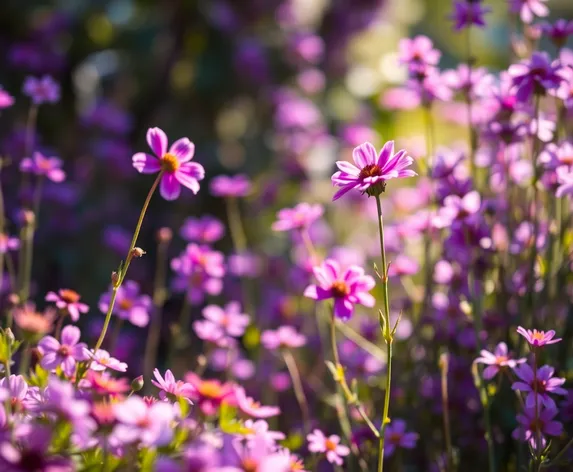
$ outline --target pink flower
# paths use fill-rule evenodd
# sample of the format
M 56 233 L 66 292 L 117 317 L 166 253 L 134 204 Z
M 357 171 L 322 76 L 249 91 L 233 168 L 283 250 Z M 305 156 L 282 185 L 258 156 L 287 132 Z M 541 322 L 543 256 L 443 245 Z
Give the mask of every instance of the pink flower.
M 481 350 L 480 355 L 474 362 L 488 365 L 483 372 L 484 379 L 492 379 L 498 372 L 504 368 L 509 368 L 514 369 L 519 364 L 526 362 L 526 358 L 516 359 L 511 359 L 508 353 L 507 343 L 501 342 L 496 347 L 493 353 L 486 350 Z
M 10 107 L 14 104 L 14 98 L 7 92 L 0 87 L 0 109 L 4 109 Z
M 206 215 L 199 218 L 190 217 L 185 220 L 180 230 L 180 234 L 182 238 L 190 242 L 207 243 L 213 243 L 221 239 L 225 233 L 225 227 L 221 221 L 209 215 Z
M 266 349 L 273 350 L 284 348 L 296 348 L 301 347 L 306 344 L 306 337 L 298 332 L 293 326 L 281 326 L 276 330 L 267 330 L 262 333 L 261 338 L 261 342 Z
M 484 15 L 490 12 L 491 8 L 482 6 L 479 1 L 463 0 L 454 1 L 454 11 L 450 17 L 454 22 L 454 31 L 460 31 L 466 27 L 470 27 L 473 25 L 480 27 L 485 27 Z
M 411 39 L 409 38 L 405 38 L 401 39 L 398 46 L 399 50 L 399 62 L 402 64 L 422 63 L 434 66 L 438 64 L 441 56 L 441 52 L 433 47 L 433 42 L 426 36 L 420 35 Z
M 98 349 L 98 351 L 94 353 L 93 350 L 87 350 L 86 354 L 93 360 L 90 365 L 90 369 L 96 371 L 104 371 L 105 369 L 109 369 L 120 372 L 126 372 L 127 368 L 127 364 L 118 360 L 110 355 L 108 351 L 102 349 Z
M 6 254 L 10 250 L 15 250 L 20 247 L 20 243 L 19 239 L 15 237 L 11 237 L 3 233 L 0 233 L 0 254 Z
M 215 379 L 203 379 L 194 373 L 190 372 L 185 375 L 185 381 L 189 383 L 195 389 L 192 393 L 192 399 L 197 402 L 198 406 L 205 415 L 214 415 L 217 411 L 223 401 L 229 399 L 233 399 L 235 389 L 230 383 L 223 383 Z
M 223 330 L 224 333 L 231 337 L 239 337 L 243 335 L 250 321 L 250 317 L 246 314 L 241 313 L 241 305 L 237 302 L 231 302 L 226 305 L 224 309 L 215 305 L 209 305 L 204 308 L 202 313 L 205 319 L 216 325 Z
M 375 305 L 375 298 L 368 292 L 375 286 L 375 282 L 373 278 L 364 274 L 364 270 L 357 266 L 351 266 L 343 272 L 337 262 L 331 259 L 327 259 L 322 265 L 313 268 L 313 272 L 318 282 L 318 285 L 311 285 L 307 287 L 304 293 L 305 296 L 316 300 L 334 299 L 334 315 L 344 320 L 349 319 L 353 312 L 355 304 L 360 304 L 370 308 Z
M 187 138 L 182 138 L 174 142 L 167 151 L 168 141 L 166 134 L 158 127 L 147 130 L 147 142 L 156 156 L 141 152 L 134 155 L 132 159 L 134 168 L 139 172 L 149 174 L 161 172 L 160 193 L 167 200 L 174 200 L 179 197 L 182 185 L 188 188 L 195 194 L 200 190 L 199 181 L 204 178 L 204 168 L 198 163 L 190 162 L 194 155 L 195 145 Z
M 149 322 L 149 314 L 152 308 L 152 301 L 150 296 L 145 294 L 140 294 L 140 288 L 138 283 L 131 280 L 127 280 L 118 288 L 115 302 L 113 310 L 113 314 L 117 315 L 120 319 L 127 320 L 134 325 L 138 327 L 145 327 Z M 102 313 L 106 313 L 109 307 L 111 296 L 110 291 L 101 295 L 98 306 Z
M 342 457 L 346 456 L 350 453 L 350 449 L 346 446 L 340 444 L 340 437 L 336 435 L 333 435 L 326 437 L 323 432 L 316 428 L 311 434 L 307 435 L 308 446 L 309 452 L 320 453 L 326 453 L 326 457 L 328 462 L 336 464 L 340 466 L 344 463 Z
M 56 157 L 46 157 L 39 152 L 34 152 L 33 157 L 31 158 L 24 158 L 20 164 L 20 170 L 25 173 L 32 173 L 38 176 L 44 176 L 56 183 L 64 182 L 66 176 L 65 172 L 61 169 L 62 161 Z
M 388 276 L 390 277 L 414 275 L 419 271 L 419 264 L 413 259 L 407 256 L 400 254 L 395 259 L 391 261 L 388 271 Z
M 255 418 L 267 418 L 281 414 L 280 413 L 280 408 L 276 406 L 264 406 L 257 402 L 252 398 L 247 396 L 243 387 L 236 387 L 234 394 L 239 410 L 245 414 Z
M 191 402 L 189 398 L 193 395 L 195 390 L 193 386 L 186 382 L 176 380 L 170 369 L 166 370 L 164 379 L 157 368 L 153 372 L 156 380 L 151 380 L 152 384 L 160 389 L 160 398 L 164 400 L 169 399 L 175 401 L 179 398 L 184 398 L 188 401 Z
M 385 447 L 384 456 L 391 456 L 398 447 L 407 449 L 411 449 L 415 448 L 417 440 L 419 439 L 419 434 L 412 432 L 406 432 L 406 424 L 404 420 L 396 419 L 385 427 Z
M 46 336 L 40 341 L 38 345 L 42 352 L 43 356 L 40 363 L 43 368 L 50 371 L 55 369 L 60 365 L 64 373 L 67 377 L 71 377 L 75 374 L 76 361 L 84 361 L 90 359 L 86 353 L 87 349 L 86 343 L 79 343 L 81 334 L 80 329 L 72 325 L 68 325 L 63 328 L 61 335 L 61 343 L 52 336 Z
M 385 189 L 386 181 L 395 178 L 411 177 L 417 175 L 414 171 L 406 168 L 413 163 L 413 158 L 406 155 L 406 151 L 401 150 L 394 154 L 394 141 L 389 141 L 384 146 L 379 155 L 373 145 L 367 142 L 353 149 L 353 158 L 355 165 L 345 161 L 338 161 L 336 164 L 339 169 L 332 177 L 332 182 L 336 187 L 343 187 L 335 193 L 333 200 L 336 200 L 351 190 L 356 189 L 371 196 L 381 194 Z
M 509 0 L 509 6 L 510 12 L 520 15 L 521 20 L 525 23 L 531 23 L 534 19 L 535 16 L 542 17 L 548 16 L 549 12 L 548 7 L 544 3 L 548 0 Z
M 247 176 L 242 174 L 240 174 L 233 176 L 225 176 L 223 175 L 213 178 L 210 184 L 210 190 L 212 195 L 222 197 L 243 197 L 249 194 L 251 190 L 251 183 Z
M 547 331 L 529 330 L 524 329 L 523 327 L 519 326 L 516 331 L 523 336 L 527 341 L 531 345 L 535 347 L 541 347 L 547 345 L 554 344 L 561 341 L 561 338 L 553 339 L 556 334 L 554 330 Z
M 272 229 L 275 231 L 289 231 L 297 229 L 306 229 L 315 221 L 323 215 L 324 211 L 323 207 L 318 204 L 313 205 L 306 203 L 301 203 L 292 208 L 284 208 L 277 213 L 277 220 L 272 225 Z
M 70 289 L 60 289 L 57 293 L 53 292 L 47 292 L 45 299 L 47 301 L 54 302 L 57 308 L 68 313 L 74 322 L 78 321 L 81 313 L 87 313 L 89 310 L 89 306 L 79 301 L 81 297 L 78 293 Z

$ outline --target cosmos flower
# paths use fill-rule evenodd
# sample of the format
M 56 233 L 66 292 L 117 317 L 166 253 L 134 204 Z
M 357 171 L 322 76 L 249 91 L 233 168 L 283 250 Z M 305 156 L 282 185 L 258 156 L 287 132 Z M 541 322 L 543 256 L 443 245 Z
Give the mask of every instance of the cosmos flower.
M 509 9 L 511 13 L 518 14 L 524 23 L 530 23 L 534 20 L 535 16 L 540 17 L 546 17 L 549 13 L 549 8 L 545 4 L 546 0 L 508 0 L 509 4 Z
M 387 425 L 385 429 L 385 449 L 384 454 L 386 457 L 390 456 L 395 452 L 396 448 L 412 449 L 416 447 L 417 440 L 419 439 L 419 434 L 412 432 L 406 432 L 406 421 L 399 419 L 393 419 L 390 424 Z
M 507 343 L 501 342 L 496 347 L 493 353 L 486 350 L 480 350 L 481 357 L 476 358 L 475 362 L 487 365 L 483 372 L 483 378 L 489 380 L 496 376 L 498 372 L 504 368 L 514 369 L 519 364 L 526 362 L 526 358 L 514 359 L 509 357 Z
M 27 303 L 22 306 L 14 309 L 13 315 L 15 323 L 22 332 L 24 337 L 29 341 L 33 341 L 44 335 L 48 334 L 52 330 L 55 317 L 55 312 L 49 308 L 43 313 L 37 312 L 34 304 L 30 303 Z
M 61 289 L 56 292 L 48 292 L 45 297 L 45 301 L 54 302 L 58 309 L 68 313 L 74 322 L 78 321 L 80 317 L 80 313 L 87 313 L 89 309 L 88 305 L 80 302 L 81 296 L 73 290 L 69 289 Z
M 135 326 L 140 327 L 145 327 L 149 322 L 149 314 L 152 308 L 152 301 L 150 296 L 145 294 L 140 294 L 140 288 L 138 283 L 129 279 L 123 283 L 117 290 L 116 299 L 112 313 L 118 316 L 120 319 L 127 320 Z M 100 296 L 99 308 L 102 313 L 106 313 L 109 307 L 109 303 L 111 295 L 109 291 Z
M 256 401 L 252 398 L 247 396 L 243 387 L 237 386 L 234 393 L 238 409 L 243 413 L 254 418 L 267 418 L 279 415 L 281 411 L 279 407 L 275 406 L 265 406 Z
M 348 455 L 350 453 L 350 449 L 346 446 L 340 444 L 340 437 L 336 435 L 330 435 L 328 438 L 320 429 L 316 429 L 307 436 L 308 446 L 309 451 L 315 453 L 325 453 L 328 462 L 341 466 L 343 463 L 343 457 Z
M 54 157 L 45 157 L 41 152 L 34 152 L 32 158 L 26 157 L 20 163 L 20 170 L 25 173 L 32 173 L 38 176 L 44 176 L 53 182 L 58 183 L 65 181 L 66 176 L 65 172 L 61 169 L 62 165 L 61 159 Z
M 474 25 L 480 27 L 485 27 L 486 25 L 484 18 L 485 14 L 490 12 L 491 8 L 483 6 L 480 1 L 464 0 L 458 0 L 454 2 L 454 11 L 450 17 L 454 22 L 454 31 L 460 31 L 465 28 Z
M 225 225 L 218 219 L 208 215 L 204 215 L 198 218 L 190 217 L 185 220 L 180 230 L 181 237 L 187 241 L 191 242 L 195 242 L 203 244 L 208 244 L 213 243 L 221 239 L 225 233 Z
M 203 379 L 194 373 L 190 372 L 185 375 L 185 380 L 195 388 L 192 394 L 192 400 L 194 400 L 205 415 L 212 415 L 216 413 L 219 407 L 224 400 L 232 399 L 234 396 L 234 386 L 228 383 L 223 383 L 215 379 Z
M 91 360 L 90 369 L 96 371 L 103 371 L 109 369 L 120 372 L 126 372 L 127 368 L 127 364 L 118 360 L 110 355 L 108 351 L 102 349 L 98 349 L 98 351 L 94 353 L 93 350 L 88 350 L 87 354 Z
M 532 347 L 542 347 L 546 345 L 554 344 L 561 341 L 561 338 L 554 339 L 555 334 L 556 334 L 554 330 L 545 331 L 531 330 L 527 330 L 520 326 L 517 329 L 517 333 L 522 335 Z
M 508 70 L 514 84 L 517 88 L 516 99 L 522 102 L 526 102 L 534 95 L 543 95 L 549 90 L 557 89 L 563 80 L 559 74 L 560 66 L 552 63 L 547 53 L 535 51 L 529 60 L 525 60 L 520 63 L 511 65 Z
M 385 190 L 386 181 L 395 178 L 411 177 L 417 175 L 413 170 L 407 169 L 413 162 L 413 158 L 406 155 L 406 151 L 401 150 L 394 154 L 394 141 L 389 141 L 384 146 L 379 155 L 373 145 L 367 142 L 353 149 L 353 158 L 355 165 L 345 161 L 338 161 L 336 164 L 339 169 L 332 177 L 332 182 L 336 187 L 343 187 L 335 193 L 333 200 L 337 200 L 351 190 L 356 189 L 371 196 L 378 195 Z
M 156 368 L 153 373 L 156 380 L 151 380 L 152 384 L 160 389 L 160 398 L 175 401 L 180 398 L 183 398 L 190 402 L 189 398 L 194 394 L 194 387 L 190 384 L 185 382 L 176 380 L 171 370 L 167 369 L 165 373 L 165 377 L 162 377 L 158 369 Z
M 251 190 L 251 183 L 247 176 L 243 174 L 239 174 L 234 176 L 225 176 L 223 175 L 213 178 L 210 184 L 210 191 L 213 196 L 224 197 L 243 197 L 248 195 Z
M 38 346 L 42 350 L 43 356 L 40 362 L 41 366 L 46 369 L 51 371 L 61 365 L 64 374 L 71 378 L 74 374 L 77 361 L 84 361 L 90 359 L 86 353 L 87 347 L 85 343 L 79 342 L 81 335 L 80 329 L 72 325 L 66 325 L 61 332 L 61 342 L 50 336 L 46 336 L 40 341 Z
M 552 24 L 545 22 L 540 25 L 541 30 L 546 36 L 550 38 L 553 43 L 558 47 L 562 47 L 566 42 L 569 36 L 573 35 L 573 21 L 568 20 L 564 19 L 558 19 Z
M 277 220 L 271 226 L 274 231 L 288 231 L 304 229 L 308 228 L 311 224 L 322 216 L 324 212 L 322 205 L 316 204 L 312 205 L 304 202 L 297 205 L 293 208 L 285 208 L 280 210 L 277 214 Z
M 540 406 L 537 414 L 535 406 L 526 406 L 522 412 L 515 417 L 520 425 L 513 431 L 512 436 L 516 439 L 529 442 L 535 450 L 537 446 L 537 437 L 541 435 L 541 447 L 544 447 L 546 441 L 544 436 L 560 436 L 563 431 L 563 426 L 560 422 L 553 420 L 558 413 L 557 408 L 549 408 Z
M 357 266 L 351 266 L 343 271 L 336 260 L 328 259 L 321 265 L 313 268 L 313 272 L 319 285 L 310 285 L 305 289 L 304 294 L 307 297 L 316 300 L 334 299 L 334 315 L 344 320 L 350 318 L 354 310 L 354 305 L 359 304 L 369 307 L 375 306 L 375 298 L 368 292 L 375 286 L 375 282 L 373 278 L 364 274 L 364 270 Z
M 209 305 L 204 308 L 202 312 L 204 318 L 217 326 L 227 335 L 231 337 L 239 337 L 243 335 L 250 321 L 250 318 L 247 314 L 241 313 L 241 305 L 237 302 L 229 302 L 224 308 L 224 309 L 216 305 Z
M 296 348 L 304 346 L 306 343 L 306 337 L 298 332 L 293 326 L 281 326 L 276 330 L 267 330 L 262 333 L 261 338 L 261 342 L 264 347 L 269 350 L 273 350 L 287 348 Z
M 150 128 L 147 133 L 147 143 L 155 155 L 148 154 L 141 152 L 135 154 L 132 159 L 134 168 L 141 173 L 151 174 L 161 172 L 160 193 L 165 200 L 174 200 L 179 197 L 182 185 L 190 189 L 196 195 L 200 188 L 199 181 L 204 178 L 204 168 L 198 163 L 190 162 L 194 155 L 195 145 L 187 138 L 182 138 L 174 142 L 168 150 L 168 140 L 164 131 L 159 128 Z
M 31 77 L 32 76 L 26 78 L 23 86 L 23 92 L 26 96 L 30 97 L 35 105 L 40 105 L 44 103 L 55 103 L 59 101 L 60 97 L 60 85 L 52 79 L 52 77 L 46 75 L 41 78 Z
M 539 368 L 535 371 L 527 364 L 522 364 L 514 369 L 515 373 L 520 380 L 512 384 L 512 389 L 527 393 L 526 402 L 526 406 L 531 407 L 536 405 L 536 397 L 538 402 L 548 408 L 556 408 L 555 402 L 548 394 L 567 395 L 567 391 L 561 387 L 565 382 L 565 378 L 559 378 L 553 377 L 554 371 L 553 367 L 546 365 Z

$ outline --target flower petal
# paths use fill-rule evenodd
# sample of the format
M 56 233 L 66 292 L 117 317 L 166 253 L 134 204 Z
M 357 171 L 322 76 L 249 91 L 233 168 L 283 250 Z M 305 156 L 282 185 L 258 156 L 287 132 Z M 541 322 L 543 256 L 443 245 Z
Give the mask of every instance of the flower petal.
M 167 152 L 167 148 L 168 140 L 166 135 L 162 129 L 156 127 L 148 129 L 146 137 L 148 144 L 153 151 L 157 157 L 161 158 Z
M 174 174 L 166 174 L 161 178 L 160 187 L 160 193 L 163 198 L 170 201 L 177 199 L 179 197 L 181 189 L 181 185 Z
M 161 165 L 159 160 L 153 156 L 145 153 L 140 152 L 133 155 L 132 160 L 133 166 L 138 172 L 146 174 L 156 173 L 161 170 Z
M 193 158 L 195 149 L 195 145 L 187 138 L 181 138 L 173 143 L 169 149 L 169 153 L 175 156 L 180 163 L 184 163 L 187 162 Z

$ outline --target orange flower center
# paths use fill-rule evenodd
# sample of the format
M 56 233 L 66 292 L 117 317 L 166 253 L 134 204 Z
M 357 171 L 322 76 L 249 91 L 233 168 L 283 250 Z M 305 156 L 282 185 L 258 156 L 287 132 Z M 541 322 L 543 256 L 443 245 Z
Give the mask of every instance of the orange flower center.
M 255 459 L 247 458 L 242 461 L 241 467 L 242 466 L 243 471 L 248 472 L 256 472 L 258 468 L 258 463 Z
M 569 155 L 560 157 L 560 161 L 565 164 L 568 165 L 573 165 L 573 154 L 571 155 Z
M 132 300 L 126 298 L 121 300 L 118 305 L 121 310 L 128 310 L 132 308 L 134 304 Z
M 201 395 L 205 397 L 212 398 L 219 398 L 222 393 L 222 389 L 219 383 L 212 381 L 205 381 L 199 386 L 198 390 Z
M 534 330 L 532 335 L 532 339 L 534 340 L 541 341 L 544 339 L 544 333 L 540 331 Z
M 506 356 L 498 356 L 496 359 L 496 364 L 500 365 L 504 362 L 508 361 L 510 359 Z
M 327 450 L 330 451 L 335 451 L 338 445 L 329 439 L 326 439 L 325 444 Z
M 365 167 L 361 169 L 359 176 L 360 179 L 364 179 L 368 177 L 379 176 L 382 174 L 381 168 L 378 165 L 374 164 L 370 164 L 365 166 Z
M 81 297 L 78 293 L 70 289 L 61 289 L 59 293 L 61 299 L 67 303 L 77 303 Z
M 163 170 L 169 173 L 173 173 L 179 169 L 180 165 L 180 164 L 176 156 L 172 154 L 168 153 L 166 153 L 161 159 L 162 170 Z
M 332 283 L 331 290 L 334 297 L 340 298 L 344 297 L 350 293 L 350 291 L 348 287 L 344 281 L 336 281 Z

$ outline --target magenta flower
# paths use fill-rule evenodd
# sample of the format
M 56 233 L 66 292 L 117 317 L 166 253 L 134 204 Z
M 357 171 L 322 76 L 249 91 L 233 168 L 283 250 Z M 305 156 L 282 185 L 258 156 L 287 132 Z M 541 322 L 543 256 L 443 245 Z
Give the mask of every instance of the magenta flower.
M 185 375 L 185 380 L 195 388 L 192 394 L 192 399 L 197 402 L 198 406 L 205 415 L 214 415 L 223 401 L 234 397 L 234 386 L 228 383 L 223 383 L 215 379 L 208 379 L 204 380 L 194 373 L 190 372 Z
M 548 7 L 544 3 L 548 0 L 509 0 L 509 9 L 511 13 L 518 14 L 523 22 L 524 23 L 530 23 L 534 20 L 535 16 L 540 17 L 544 17 L 548 15 L 549 11 Z
M 208 215 L 204 215 L 199 218 L 190 217 L 185 220 L 180 230 L 180 234 L 182 238 L 189 242 L 208 243 L 213 243 L 221 239 L 225 233 L 225 227 L 219 219 Z
M 165 200 L 174 200 L 179 197 L 182 185 L 190 189 L 196 195 L 200 188 L 199 181 L 204 178 L 204 167 L 198 163 L 190 162 L 194 155 L 195 145 L 187 138 L 182 138 L 174 142 L 167 151 L 168 141 L 166 134 L 158 127 L 147 130 L 147 142 L 156 156 L 140 152 L 132 156 L 133 167 L 139 172 L 149 174 L 161 172 L 160 193 Z
M 52 336 L 46 336 L 39 342 L 38 346 L 42 352 L 43 356 L 40 363 L 43 368 L 50 371 L 54 370 L 60 365 L 64 373 L 67 377 L 71 377 L 75 374 L 76 361 L 81 361 L 90 360 L 86 352 L 87 348 L 86 344 L 79 342 L 81 334 L 80 329 L 72 325 L 68 325 L 63 328 L 61 335 L 61 343 Z
M 340 437 L 336 435 L 332 435 L 328 437 L 319 429 L 315 429 L 313 432 L 307 435 L 308 447 L 309 451 L 315 453 L 326 453 L 326 458 L 329 462 L 340 466 L 344 463 L 342 457 L 346 456 L 350 453 L 350 449 L 346 446 L 340 444 Z
M 39 152 L 34 152 L 32 158 L 24 158 L 20 164 L 20 170 L 25 173 L 32 173 L 38 176 L 44 176 L 53 182 L 58 183 L 65 181 L 66 176 L 65 172 L 61 169 L 62 165 L 62 161 L 56 157 L 46 157 Z
M 485 27 L 486 25 L 484 18 L 484 15 L 490 12 L 491 8 L 483 6 L 480 1 L 464 0 L 458 0 L 454 2 L 454 11 L 450 17 L 454 22 L 454 30 L 459 31 L 467 27 L 471 27 L 473 25 L 480 27 Z
M 416 447 L 417 440 L 419 439 L 419 434 L 412 432 L 406 432 L 406 421 L 399 419 L 395 419 L 385 427 L 385 447 L 384 456 L 389 457 L 395 452 L 396 448 L 412 449 Z
M 128 365 L 111 356 L 109 352 L 103 349 L 99 349 L 95 354 L 93 350 L 88 350 L 86 354 L 87 354 L 92 361 L 90 365 L 90 369 L 96 371 L 103 371 L 109 369 L 120 372 L 126 372 Z
M 433 47 L 433 43 L 431 39 L 426 36 L 419 35 L 411 39 L 407 38 L 401 39 L 398 46 L 399 50 L 399 63 L 409 65 L 419 63 L 435 66 L 438 64 L 441 56 L 441 52 Z
M 322 205 L 316 204 L 312 205 L 307 203 L 301 203 L 292 208 L 285 208 L 280 210 L 277 214 L 277 220 L 272 225 L 272 229 L 275 231 L 288 231 L 304 229 L 308 228 L 311 224 L 322 216 L 324 212 Z
M 505 368 L 509 368 L 514 369 L 519 364 L 526 362 L 526 358 L 514 359 L 510 358 L 506 343 L 500 342 L 496 347 L 493 353 L 486 350 L 480 350 L 481 357 L 476 358 L 475 362 L 487 365 L 483 372 L 484 379 L 490 379 L 496 376 L 499 371 Z
M 0 87 L 0 110 L 3 109 L 10 107 L 14 104 L 14 98 L 7 92 Z
M 20 246 L 20 240 L 15 237 L 11 237 L 4 233 L 0 233 L 0 254 L 5 254 L 9 251 L 13 250 L 17 250 Z
M 87 313 L 89 309 L 88 305 L 80 302 L 81 296 L 73 290 L 69 289 L 60 289 L 57 293 L 53 292 L 48 292 L 45 297 L 45 301 L 54 302 L 58 309 L 68 313 L 74 322 L 78 321 L 80 317 L 80 313 Z
M 353 149 L 353 158 L 355 165 L 345 161 L 335 162 L 339 170 L 332 177 L 332 182 L 335 186 L 343 187 L 335 193 L 333 200 L 337 200 L 351 190 L 356 189 L 371 196 L 378 195 L 385 190 L 386 181 L 395 178 L 411 177 L 417 175 L 413 170 L 407 169 L 413 162 L 413 158 L 406 155 L 406 150 L 401 150 L 394 154 L 394 141 L 389 141 L 384 146 L 379 154 L 371 143 L 367 142 Z
M 156 380 L 151 380 L 152 384 L 160 389 L 160 398 L 164 400 L 168 399 L 172 401 L 176 401 L 180 398 L 184 398 L 191 403 L 190 397 L 194 394 L 194 387 L 190 384 L 186 382 L 176 380 L 171 370 L 167 369 L 163 378 L 157 368 L 153 372 Z
M 296 348 L 304 346 L 306 343 L 306 337 L 298 332 L 293 326 L 281 326 L 276 330 L 267 330 L 262 333 L 261 338 L 261 342 L 264 347 L 269 350 L 274 350 L 286 348 Z
M 223 175 L 213 178 L 210 184 L 210 191 L 213 196 L 224 197 L 243 197 L 249 194 L 251 190 L 251 183 L 247 176 L 243 174 L 239 174 L 234 176 L 225 176 Z
M 530 60 L 525 60 L 518 64 L 513 64 L 509 67 L 508 72 L 512 78 L 513 84 L 517 87 L 516 98 L 522 102 L 526 102 L 530 99 L 532 95 L 543 95 L 549 90 L 558 88 L 563 79 L 559 74 L 560 68 L 559 64 L 552 64 L 550 59 L 547 53 L 535 51 L 532 55 Z
M 563 166 L 556 169 L 556 173 L 558 186 L 555 193 L 558 198 L 562 197 L 565 195 L 573 195 L 573 173 L 567 166 Z
M 556 334 L 554 330 L 547 331 L 529 330 L 524 329 L 523 327 L 519 326 L 516 331 L 523 336 L 531 346 L 536 347 L 542 347 L 546 345 L 554 344 L 561 341 L 561 338 L 553 339 Z
M 350 318 L 354 310 L 354 304 L 360 304 L 370 308 L 375 305 L 375 298 L 368 292 L 375 286 L 375 282 L 373 278 L 364 274 L 364 270 L 357 266 L 351 266 L 343 272 L 337 261 L 330 259 L 326 259 L 322 265 L 313 268 L 313 272 L 319 285 L 311 285 L 306 288 L 304 294 L 307 297 L 316 300 L 334 299 L 334 315 L 342 319 L 346 320 Z
M 173 435 L 173 429 L 170 424 L 174 418 L 174 411 L 171 404 L 163 402 L 156 402 L 150 405 L 143 399 L 137 396 L 132 396 L 122 402 L 114 404 L 114 413 L 116 418 L 119 423 L 115 427 L 112 434 L 113 438 L 121 444 L 129 444 L 137 441 L 146 446 L 161 446 L 169 443 Z
M 56 103 L 60 98 L 60 87 L 58 83 L 53 80 L 50 76 L 45 75 L 41 78 L 31 77 L 27 77 L 23 86 L 23 92 L 26 96 L 30 97 L 35 105 L 40 105 L 44 103 Z
M 512 436 L 516 439 L 529 442 L 535 450 L 537 446 L 536 442 L 538 435 L 541 435 L 541 447 L 544 447 L 546 442 L 544 436 L 560 436 L 563 431 L 563 425 L 554 419 L 558 412 L 557 408 L 544 408 L 540 406 L 537 415 L 535 406 L 531 407 L 526 407 L 523 412 L 517 415 L 516 418 L 519 424 L 517 428 L 513 431 Z
M 250 318 L 247 314 L 241 313 L 241 305 L 237 302 L 229 302 L 224 308 L 214 305 L 210 305 L 205 307 L 202 312 L 204 318 L 217 326 L 227 335 L 231 337 L 239 337 L 243 335 L 247 326 L 249 325 Z
M 550 38 L 553 43 L 558 47 L 562 47 L 566 42 L 569 36 L 573 35 L 573 21 L 562 19 L 557 19 L 554 24 L 544 23 L 540 25 L 541 30 L 546 36 Z
M 413 259 L 405 255 L 401 254 L 391 261 L 388 270 L 388 277 L 397 277 L 408 276 L 416 274 L 419 270 L 419 264 Z
M 126 320 L 138 327 L 145 327 L 149 322 L 149 314 L 152 308 L 152 301 L 150 296 L 145 294 L 140 294 L 139 284 L 135 281 L 127 280 L 120 286 L 117 291 L 116 299 L 112 313 L 116 315 L 121 319 Z M 110 293 L 106 291 L 100 298 L 98 306 L 102 313 L 106 313 L 109 307 Z
M 276 406 L 264 406 L 257 402 L 252 398 L 247 396 L 243 387 L 239 386 L 235 388 L 235 398 L 238 407 L 241 412 L 254 418 L 267 418 L 279 415 L 281 410 Z
M 520 380 L 512 384 L 512 389 L 527 393 L 526 402 L 527 407 L 535 406 L 537 397 L 539 403 L 544 405 L 548 408 L 556 408 L 555 402 L 548 394 L 567 395 L 567 391 L 561 387 L 565 382 L 566 378 L 553 378 L 554 368 L 547 365 L 538 368 L 536 372 L 527 364 L 523 364 L 513 369 Z

